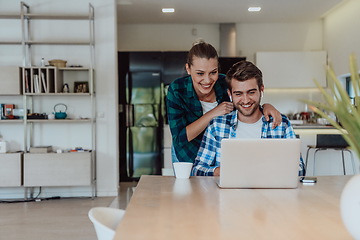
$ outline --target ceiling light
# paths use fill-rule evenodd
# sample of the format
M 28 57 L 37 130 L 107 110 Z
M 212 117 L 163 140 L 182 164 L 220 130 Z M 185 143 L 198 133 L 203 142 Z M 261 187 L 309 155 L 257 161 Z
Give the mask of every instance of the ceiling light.
M 162 12 L 165 13 L 171 13 L 175 12 L 175 9 L 173 8 L 162 8 Z
M 261 7 L 249 7 L 248 10 L 250 12 L 259 12 L 261 9 Z

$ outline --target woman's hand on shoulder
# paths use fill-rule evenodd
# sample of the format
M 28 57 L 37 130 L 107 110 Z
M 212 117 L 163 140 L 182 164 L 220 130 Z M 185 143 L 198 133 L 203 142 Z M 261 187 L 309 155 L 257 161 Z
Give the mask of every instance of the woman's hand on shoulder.
M 263 113 L 266 120 L 267 121 L 271 120 L 270 119 L 269 116 L 272 116 L 273 118 L 273 128 L 275 128 L 281 124 L 282 118 L 281 114 L 275 107 L 270 104 L 263 104 Z
M 229 113 L 233 111 L 234 108 L 233 103 L 229 102 L 222 102 L 216 107 L 210 111 L 208 113 L 212 115 L 212 117 L 215 117 L 224 115 Z

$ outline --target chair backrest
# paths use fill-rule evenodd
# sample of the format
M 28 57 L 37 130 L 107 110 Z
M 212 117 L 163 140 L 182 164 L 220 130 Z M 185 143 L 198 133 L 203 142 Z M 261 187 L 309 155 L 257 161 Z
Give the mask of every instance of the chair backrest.
M 317 138 L 316 145 L 317 148 L 345 148 L 349 146 L 349 145 L 346 141 L 341 134 L 317 134 Z
M 116 228 L 125 214 L 125 210 L 118 209 L 106 207 L 94 207 L 88 212 L 88 216 L 92 223 L 93 223 L 97 236 L 98 240 L 112 240 L 114 237 Z

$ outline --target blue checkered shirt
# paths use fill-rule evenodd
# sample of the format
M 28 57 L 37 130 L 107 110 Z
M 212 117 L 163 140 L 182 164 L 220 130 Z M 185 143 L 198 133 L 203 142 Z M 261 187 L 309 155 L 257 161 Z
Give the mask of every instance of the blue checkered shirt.
M 192 175 L 207 176 L 213 176 L 215 168 L 220 167 L 220 154 L 221 140 L 227 138 L 236 138 L 237 118 L 237 111 L 234 111 L 229 114 L 212 119 L 204 134 L 192 171 Z M 289 121 L 286 116 L 282 115 L 282 123 L 274 129 L 272 129 L 273 123 L 272 118 L 268 123 L 263 115 L 262 119 L 263 123 L 261 133 L 261 138 L 297 138 Z M 299 172 L 299 176 L 305 176 L 305 169 L 302 157 L 300 154 Z

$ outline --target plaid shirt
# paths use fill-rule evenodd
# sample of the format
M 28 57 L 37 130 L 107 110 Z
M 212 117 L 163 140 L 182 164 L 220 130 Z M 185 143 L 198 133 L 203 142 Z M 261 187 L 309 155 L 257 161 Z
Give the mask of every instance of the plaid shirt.
M 237 118 L 237 110 L 226 115 L 217 117 L 212 120 L 206 130 L 192 170 L 192 175 L 213 176 L 215 168 L 220 167 L 220 154 L 221 140 L 225 138 L 236 138 Z M 261 133 L 261 138 L 297 138 L 290 123 L 286 116 L 282 115 L 282 123 L 274 129 L 272 129 L 273 121 L 267 122 L 264 116 L 262 118 L 263 123 Z M 300 154 L 299 172 L 299 176 L 305 176 L 304 163 Z
M 188 162 L 194 162 L 196 156 L 200 146 L 204 132 L 198 135 L 196 138 L 189 142 L 187 137 L 186 126 L 199 119 L 203 114 L 201 104 L 194 89 L 191 76 L 187 76 L 174 80 L 169 86 L 167 96 L 167 108 L 168 120 L 172 136 L 172 140 L 176 155 L 179 161 Z M 227 92 L 227 86 L 225 80 L 225 75 L 219 74 L 218 79 L 214 86 L 217 102 L 220 103 L 226 101 L 230 101 Z

